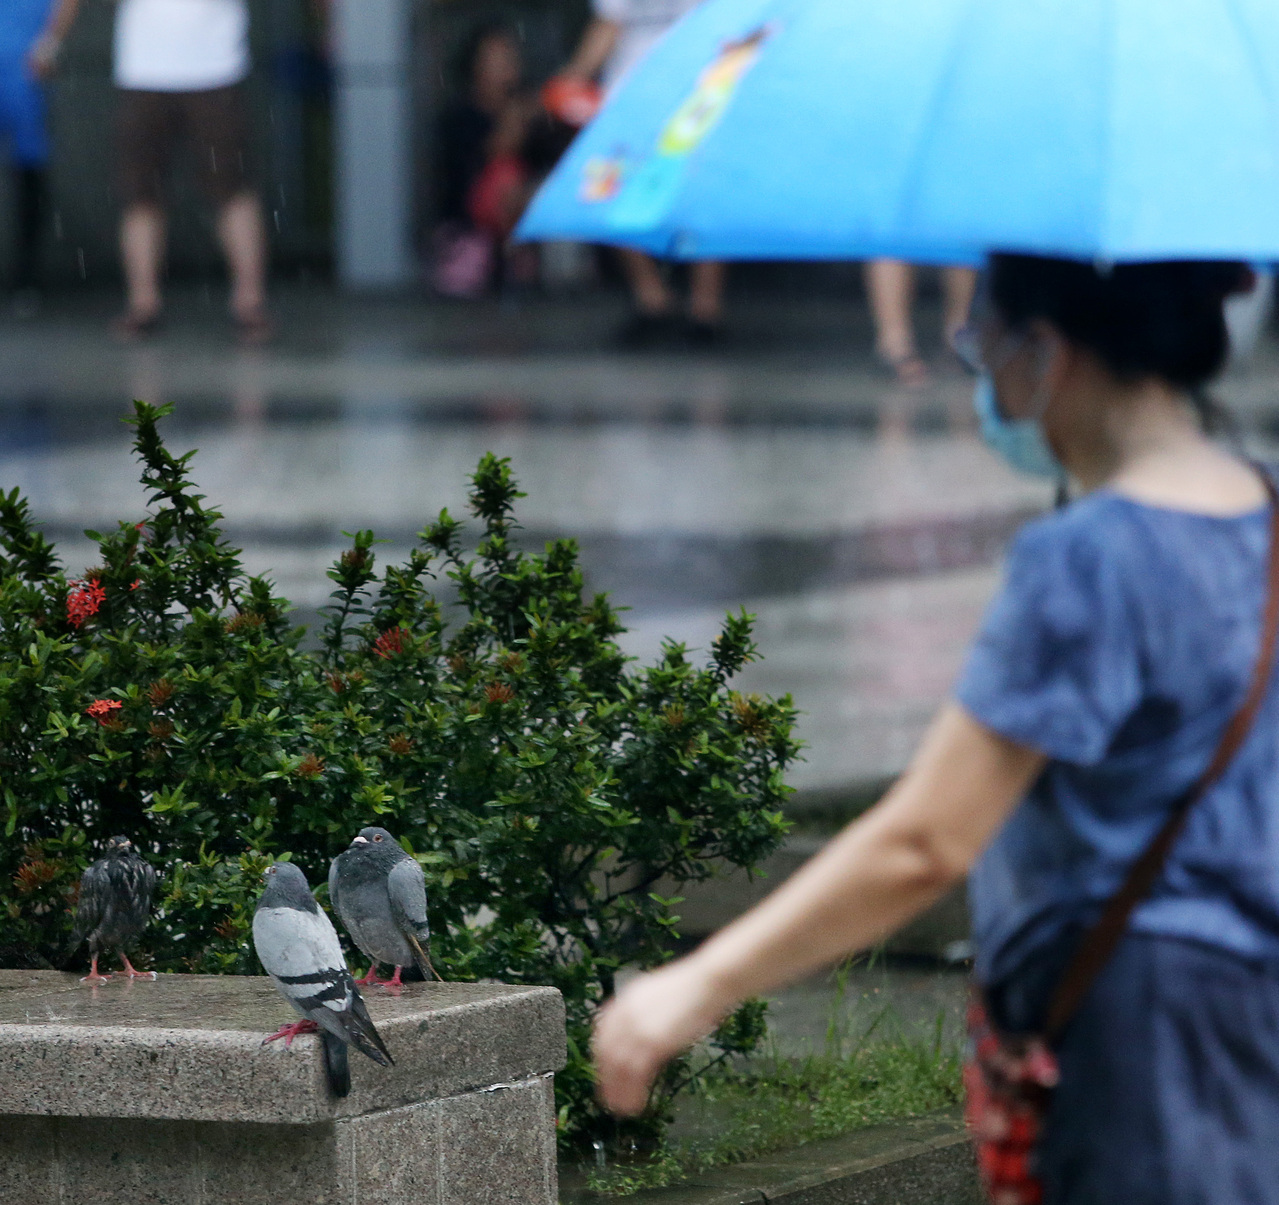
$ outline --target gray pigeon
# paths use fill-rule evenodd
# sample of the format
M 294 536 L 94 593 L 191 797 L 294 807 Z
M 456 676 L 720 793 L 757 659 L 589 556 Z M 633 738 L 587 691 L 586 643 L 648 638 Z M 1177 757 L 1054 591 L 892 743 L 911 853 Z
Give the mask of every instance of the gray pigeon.
M 404 850 L 388 831 L 379 827 L 366 827 L 354 838 L 349 848 L 332 861 L 329 877 L 330 900 L 356 945 L 372 962 L 368 974 L 357 983 L 400 986 L 402 968 L 414 963 L 425 977 L 437 977 L 428 957 L 429 933 L 424 874 L 418 862 Z M 379 980 L 376 975 L 378 964 L 395 966 L 394 977 L 389 980 Z
M 96 984 L 112 977 L 98 972 L 99 953 L 104 949 L 117 951 L 123 964 L 123 972 L 130 978 L 156 978 L 155 972 L 140 972 L 133 967 L 125 952 L 142 933 L 148 922 L 157 873 L 135 850 L 131 842 L 122 835 L 109 838 L 104 856 L 91 864 L 82 874 L 71 948 L 77 948 L 87 937 L 91 954 L 91 971 L 80 981 Z
M 346 1096 L 351 1089 L 346 1045 L 352 1045 L 381 1065 L 393 1065 L 393 1061 L 373 1022 L 348 970 L 335 929 L 317 903 L 301 870 L 287 862 L 278 862 L 265 871 L 266 887 L 258 902 L 252 926 L 254 946 L 260 960 L 285 1000 L 304 1018 L 267 1037 L 262 1044 L 285 1037 L 287 1049 L 298 1034 L 320 1032 L 329 1086 L 336 1096 Z

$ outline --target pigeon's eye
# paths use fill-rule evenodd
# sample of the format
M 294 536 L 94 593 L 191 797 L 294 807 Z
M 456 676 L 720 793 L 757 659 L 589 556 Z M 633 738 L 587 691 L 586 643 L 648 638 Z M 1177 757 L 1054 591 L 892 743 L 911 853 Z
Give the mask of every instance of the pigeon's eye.
M 381 842 L 383 839 L 381 835 L 375 835 L 374 839 L 376 843 L 377 842 Z

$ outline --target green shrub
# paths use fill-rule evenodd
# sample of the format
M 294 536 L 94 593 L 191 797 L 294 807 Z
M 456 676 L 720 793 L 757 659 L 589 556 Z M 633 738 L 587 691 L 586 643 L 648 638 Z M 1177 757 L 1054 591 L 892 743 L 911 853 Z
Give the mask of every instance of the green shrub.
M 784 771 L 796 754 L 790 701 L 741 696 L 728 682 L 755 653 L 749 616 L 729 616 L 704 666 L 670 643 L 655 666 L 632 669 L 613 639 L 623 630 L 607 598 L 584 599 L 575 545 L 557 540 L 541 556 L 519 552 L 513 540 L 516 487 L 505 461 L 486 455 L 472 480 L 471 508 L 484 530 L 472 556 L 463 553 L 461 525 L 444 511 L 404 562 L 375 572 L 373 532 L 359 532 L 329 574 L 336 586 L 317 648 L 309 648 L 267 580 L 248 577 L 187 474 L 193 453 L 174 458 L 161 443 L 156 423 L 167 411 L 136 403 L 133 421 L 149 506 L 145 519 L 94 536 L 101 563 L 70 583 L 16 491 L 0 498 L 0 790 L 0 966 L 64 966 L 77 875 L 111 833 L 131 834 L 166 877 L 141 955 L 160 970 L 255 974 L 247 936 L 262 869 L 274 858 L 293 858 L 320 887 L 330 860 L 362 825 L 378 821 L 397 833 L 428 873 L 435 964 L 447 978 L 554 984 L 565 995 L 571 1063 L 557 1079 L 562 1137 L 570 1142 L 614 1131 L 594 1107 L 586 1049 L 590 1015 L 622 965 L 652 966 L 667 958 L 679 900 L 654 894 L 657 883 L 705 880 L 719 865 L 751 867 L 777 846 L 783 834 Z M 758 1009 L 732 1018 L 719 1037 L 724 1049 L 749 1050 L 763 1031 Z M 451 577 L 455 623 L 431 591 L 438 573 Z M 670 1107 L 667 1092 L 639 1129 L 654 1137 Z M 679 1064 L 665 1088 L 686 1078 Z

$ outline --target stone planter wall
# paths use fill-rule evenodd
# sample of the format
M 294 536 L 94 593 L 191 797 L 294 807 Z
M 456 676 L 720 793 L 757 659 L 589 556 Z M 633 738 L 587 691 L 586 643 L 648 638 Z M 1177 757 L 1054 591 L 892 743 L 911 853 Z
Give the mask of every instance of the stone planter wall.
M 349 1205 L 375 1197 L 383 1205 L 552 1205 L 557 1196 L 552 1072 L 565 1063 L 563 1003 L 554 989 L 465 984 L 410 984 L 398 993 L 370 989 L 365 1000 L 397 1064 L 387 1069 L 351 1052 L 352 1094 L 339 1101 L 328 1093 L 317 1038 L 260 1045 L 291 1012 L 266 978 L 171 975 L 88 988 L 68 974 L 0 971 L 0 1201 L 38 1205 L 91 1202 L 95 1205 L 255 1205 L 275 1201 Z

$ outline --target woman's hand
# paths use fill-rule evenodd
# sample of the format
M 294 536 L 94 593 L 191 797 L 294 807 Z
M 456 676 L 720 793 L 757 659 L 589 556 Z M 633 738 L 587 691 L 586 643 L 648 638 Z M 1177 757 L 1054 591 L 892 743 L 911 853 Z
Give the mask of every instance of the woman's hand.
M 692 956 L 635 978 L 601 1009 L 596 1018 L 592 1045 L 597 1074 L 597 1095 L 611 1112 L 633 1117 L 647 1106 L 650 1089 L 666 1063 L 681 1051 L 712 1031 L 731 1006 L 732 1001 L 721 1001 Z
M 1045 756 L 990 732 L 954 703 L 943 708 L 906 773 L 880 803 L 851 825 L 779 889 L 687 957 L 630 982 L 598 1015 L 593 1045 L 600 1098 L 607 1108 L 626 1115 L 641 1112 L 660 1069 L 681 1050 L 708 1033 L 740 1000 L 765 993 L 879 941 L 955 886 L 1045 765 Z

